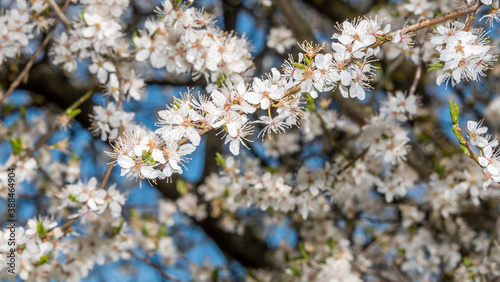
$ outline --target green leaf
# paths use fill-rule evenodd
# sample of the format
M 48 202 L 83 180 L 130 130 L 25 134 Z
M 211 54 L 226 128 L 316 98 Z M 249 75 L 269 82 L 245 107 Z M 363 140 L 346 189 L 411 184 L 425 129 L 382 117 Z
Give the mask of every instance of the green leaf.
M 23 106 L 19 109 L 21 116 L 21 118 L 24 120 L 26 120 L 26 108 L 27 107 Z
M 39 236 L 39 238 L 43 238 L 45 237 L 47 233 L 42 221 L 39 221 L 37 225 L 37 232 Z
M 259 281 L 259 280 L 254 274 L 251 267 L 249 267 L 247 272 L 247 276 L 249 277 L 255 281 Z
M 49 258 L 49 257 L 48 255 L 44 255 L 40 257 L 39 261 L 39 265 L 41 265 L 47 262 L 48 262 Z
M 273 167 L 268 166 L 264 168 L 266 169 L 265 170 L 266 172 L 270 172 L 272 174 L 277 172 L 278 170 L 277 168 L 273 168 Z
M 86 10 L 82 9 L 80 14 L 81 16 L 82 21 L 87 25 L 88 25 L 87 22 L 86 22 L 84 17 L 85 11 Z
M 134 38 L 138 36 L 138 35 L 137 31 L 134 31 L 132 35 L 131 40 L 130 38 L 133 47 L 136 48 L 136 46 L 134 42 Z
M 316 110 L 315 102 L 314 98 L 308 93 L 307 92 L 303 93 L 303 95 L 306 99 L 307 100 L 306 109 L 309 111 L 315 112 Z
M 305 55 L 304 58 L 304 62 L 305 60 L 306 65 L 310 65 L 311 61 L 312 60 L 308 57 L 310 56 Z
M 293 267 L 289 268 L 289 269 L 295 277 L 300 278 L 302 277 L 301 272 L 298 268 L 294 267 Z
M 148 230 L 145 225 L 146 224 L 142 224 L 141 227 L 141 231 L 144 235 L 149 236 L 149 234 Z
M 15 155 L 20 155 L 20 154 L 22 151 L 22 138 L 20 137 L 16 138 L 11 138 L 10 137 L 9 142 L 12 148 Z
M 176 182 L 176 186 L 177 190 L 178 191 L 180 195 L 184 195 L 188 193 L 187 185 L 186 185 L 185 181 L 180 178 L 178 178 Z
M 166 225 L 164 224 L 162 224 L 159 229 L 156 235 L 156 238 L 159 239 L 163 238 L 168 236 L 168 233 L 166 229 Z
M 441 61 L 435 64 L 430 64 L 430 67 L 428 71 L 430 71 L 436 69 L 440 69 L 444 67 L 445 64 L 446 63 Z
M 465 142 L 464 138 L 461 133 L 460 127 L 456 124 L 452 126 L 452 130 L 457 138 L 461 145 L 465 144 Z
M 468 268 L 472 266 L 473 265 L 471 261 L 468 257 L 464 257 L 463 260 L 463 264 Z
M 449 106 L 450 116 L 453 124 L 458 124 L 459 112 L 459 107 L 457 104 L 453 104 L 452 99 L 450 99 L 449 102 Z
M 71 118 L 75 118 L 79 113 L 80 115 L 81 111 L 80 109 L 72 109 L 74 110 L 69 109 L 66 111 L 67 115 Z
M 73 151 L 71 152 L 70 161 L 75 162 L 76 162 L 80 161 L 80 157 L 77 155 L 75 151 Z
M 444 165 L 441 165 L 439 160 L 437 159 L 435 159 L 435 172 L 439 175 L 441 179 L 445 177 L 445 174 L 446 170 Z
M 156 162 L 152 157 L 147 151 L 143 150 L 142 154 L 142 158 L 147 164 L 154 165 Z
M 220 153 L 217 152 L 216 154 L 216 158 L 215 159 L 217 163 L 218 164 L 224 169 L 226 168 L 225 161 L 223 157 Z
M 118 235 L 121 230 L 125 222 L 125 220 L 123 220 L 119 223 L 121 224 L 117 227 L 112 227 L 111 230 L 113 236 Z
M 13 112 L 14 112 L 15 109 L 13 105 L 11 104 L 5 104 L 7 105 L 2 105 L 3 107 L 1 110 L 2 114 L 5 116 Z
M 174 100 L 174 106 L 175 104 L 174 110 L 177 110 L 181 108 L 181 104 L 178 99 L 178 98 L 175 97 Z
M 300 63 L 292 62 L 291 61 L 291 65 L 297 68 L 304 69 L 305 69 L 305 65 Z
M 75 203 L 79 201 L 77 201 L 77 196 L 73 194 L 69 194 L 69 197 L 70 201 L 75 202 Z
M 217 282 L 218 280 L 219 274 L 219 270 L 220 269 L 216 268 L 212 271 L 212 282 Z
M 330 236 L 328 239 L 328 242 L 327 242 L 330 249 L 332 251 L 336 248 L 336 244 Z
M 222 87 L 224 85 L 227 78 L 228 77 L 224 74 L 221 74 L 217 79 L 217 83 L 218 87 Z
M 308 257 L 306 250 L 305 250 L 302 242 L 299 243 L 299 248 L 302 255 L 303 259 L 307 259 Z
M 470 154 L 468 149 L 467 148 L 467 147 L 462 144 L 460 144 L 460 147 L 463 152 L 467 155 L 469 156 L 469 154 Z

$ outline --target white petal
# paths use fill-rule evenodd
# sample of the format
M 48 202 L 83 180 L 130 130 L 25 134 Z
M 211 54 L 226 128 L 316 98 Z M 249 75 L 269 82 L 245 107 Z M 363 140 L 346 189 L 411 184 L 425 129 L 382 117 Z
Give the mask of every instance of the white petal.
M 347 86 L 349 86 L 351 84 L 352 78 L 349 72 L 345 70 L 342 70 L 340 74 L 341 78 L 341 81 L 342 85 Z
M 229 146 L 231 153 L 233 153 L 235 155 L 239 155 L 240 149 L 240 143 L 238 139 L 235 139 L 230 142 L 230 146 Z
M 124 155 L 119 155 L 117 159 L 117 162 L 120 167 L 128 169 L 128 168 L 132 168 L 135 164 L 134 160 L 128 156 Z
M 151 156 L 152 156 L 154 160 L 162 164 L 165 164 L 166 162 L 162 151 L 156 148 L 154 149 L 153 150 Z
M 153 179 L 157 177 L 158 177 L 158 171 L 157 171 L 151 167 L 145 166 L 147 167 L 142 167 L 140 170 L 141 174 L 146 178 Z

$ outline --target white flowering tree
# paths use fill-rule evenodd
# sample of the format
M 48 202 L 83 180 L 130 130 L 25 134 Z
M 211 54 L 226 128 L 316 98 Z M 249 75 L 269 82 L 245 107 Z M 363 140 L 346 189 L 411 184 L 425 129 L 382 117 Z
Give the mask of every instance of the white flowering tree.
M 0 203 L 0 279 L 77 281 L 100 273 L 105 281 L 122 274 L 136 280 L 197 281 L 362 281 L 497 281 L 500 276 L 500 219 L 498 210 L 500 165 L 497 136 L 500 130 L 500 100 L 495 92 L 499 84 L 497 25 L 500 15 L 498 0 L 379 1 L 253 0 L 190 1 L 68 0 L 0 1 Z

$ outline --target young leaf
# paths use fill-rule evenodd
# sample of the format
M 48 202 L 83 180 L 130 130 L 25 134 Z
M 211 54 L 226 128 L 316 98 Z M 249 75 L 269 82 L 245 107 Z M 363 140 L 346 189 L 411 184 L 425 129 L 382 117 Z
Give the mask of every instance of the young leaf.
M 16 138 L 11 138 L 10 137 L 9 142 L 12 148 L 15 155 L 19 155 L 22 151 L 22 138 L 20 137 Z
M 452 99 L 450 99 L 449 102 L 449 106 L 450 116 L 453 124 L 458 124 L 459 112 L 459 108 L 458 104 L 453 104 Z
M 39 221 L 37 225 L 37 232 L 39 236 L 39 238 L 43 238 L 45 237 L 47 233 L 42 221 Z
M 216 156 L 216 158 L 215 159 L 218 164 L 223 168 L 225 169 L 226 167 L 225 162 L 223 156 L 219 153 L 217 151 Z
M 177 191 L 178 191 L 180 195 L 184 195 L 188 193 L 187 185 L 186 185 L 185 181 L 179 178 L 178 178 L 176 183 Z
M 428 71 L 430 71 L 436 69 L 440 69 L 444 67 L 445 63 L 441 61 L 435 64 L 430 64 L 430 67 Z
M 69 109 L 66 111 L 67 115 L 71 118 L 75 118 L 79 113 L 80 115 L 81 111 L 80 109 L 75 109 L 71 110 Z

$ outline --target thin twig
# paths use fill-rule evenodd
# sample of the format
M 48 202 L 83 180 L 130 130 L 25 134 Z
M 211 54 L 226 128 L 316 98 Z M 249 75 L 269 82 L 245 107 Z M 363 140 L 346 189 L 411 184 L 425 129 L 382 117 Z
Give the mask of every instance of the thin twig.
M 5 99 L 15 90 L 28 74 L 35 61 L 38 56 L 45 48 L 48 44 L 58 23 L 59 23 L 59 19 L 56 19 L 51 27 L 48 32 L 42 43 L 39 47 L 31 57 L 23 70 L 11 84 L 9 88 L 5 94 L 0 99 L 0 104 L 2 104 Z M 64 12 L 69 4 L 70 0 L 66 0 L 65 4 L 63 8 Z
M 328 129 L 325 121 L 321 115 L 316 108 L 316 105 L 314 105 L 314 107 L 313 111 L 320 121 L 321 126 L 323 130 L 328 136 L 330 140 L 330 142 L 345 159 L 348 159 L 348 156 L 344 153 L 343 149 L 339 146 L 334 137 L 331 131 L 331 130 Z
M 358 160 L 364 156 L 365 156 L 368 151 L 370 147 L 367 147 L 345 166 L 340 170 L 337 173 L 337 175 L 339 175 L 347 169 L 356 163 L 357 161 Z
M 77 221 L 79 217 L 75 217 L 75 218 L 70 219 L 61 225 L 59 228 L 62 232 L 65 232 L 69 230 L 73 223 Z M 47 229 L 47 233 L 44 239 L 45 240 L 49 240 L 51 236 L 53 231 L 57 228 L 57 226 L 53 228 L 48 230 Z
M 180 282 L 183 280 L 178 279 L 175 277 L 169 274 L 163 269 L 158 265 L 154 263 L 148 259 L 140 256 L 134 252 L 130 250 L 129 249 L 129 254 L 130 252 L 131 256 L 140 261 L 148 265 L 158 271 L 161 275 L 162 276 L 167 279 L 178 282 Z
M 498 216 L 496 221 L 495 228 L 494 232 L 490 239 L 485 255 L 485 258 L 489 256 L 496 240 L 499 232 L 500 226 L 500 216 Z
M 2 104 L 5 99 L 10 96 L 15 89 L 16 89 L 26 76 L 30 70 L 39 54 L 43 51 L 49 42 L 51 38 L 57 24 L 57 19 L 56 21 L 52 27 L 51 27 L 42 43 L 29 60 L 22 72 L 18 75 L 16 79 L 12 82 L 7 91 L 0 99 L 0 104 Z
M 53 134 L 59 127 L 60 126 L 60 122 L 55 122 L 48 132 L 41 139 L 32 150 L 29 151 L 21 158 L 24 159 L 31 157 L 36 151 L 42 147 L 45 143 Z M 84 102 L 91 97 L 91 96 L 94 92 L 96 88 L 94 86 L 92 89 L 87 92 L 81 97 L 71 105 L 61 114 L 65 115 L 69 112 L 74 110 L 78 107 Z
M 406 28 L 393 31 L 385 35 L 383 35 L 373 44 L 368 48 L 373 48 L 377 47 L 390 40 L 392 40 L 392 37 L 398 32 L 407 32 L 405 33 L 415 32 L 422 29 L 448 21 L 452 19 L 473 13 L 474 15 L 483 4 L 479 1 L 474 5 L 462 7 L 438 17 L 430 19 L 425 19 L 421 20 L 415 24 L 406 27 Z
M 118 100 L 117 111 L 121 111 L 123 108 L 123 106 L 125 98 L 125 94 L 124 89 L 125 81 L 122 73 L 120 69 L 121 65 L 118 60 L 113 60 L 114 63 L 116 68 L 116 74 L 119 80 L 119 95 Z M 100 189 L 104 189 L 111 175 L 113 169 L 115 165 L 115 159 L 116 158 L 112 157 L 109 163 L 105 174 L 101 183 L 99 187 Z M 119 136 L 123 133 L 122 127 L 120 127 L 117 136 Z
M 52 9 L 54 10 L 58 18 L 63 24 L 64 26 L 68 28 L 70 24 L 70 22 L 65 15 L 64 12 L 63 12 L 55 1 L 56 0 L 47 0 Z
M 476 11 L 469 14 L 467 19 L 466 22 L 464 29 L 465 31 L 469 31 L 471 25 L 476 16 L 477 12 L 477 9 Z
M 409 95 L 411 96 L 415 94 L 418 84 L 421 78 L 423 66 L 423 63 L 421 59 L 419 59 L 419 61 L 415 74 L 415 76 L 409 91 Z M 419 54 L 419 58 L 423 58 L 422 57 L 424 53 L 424 48 L 423 44 L 425 39 L 425 36 L 422 36 L 419 43 L 420 47 Z
M 109 163 L 105 174 L 101 183 L 99 187 L 99 189 L 104 189 L 109 179 L 113 169 L 115 160 L 116 159 L 112 158 L 110 163 Z

